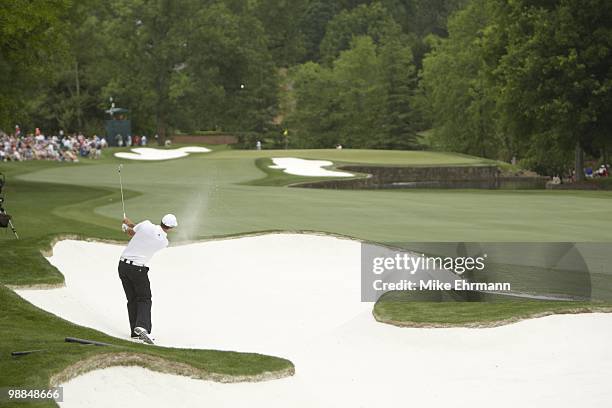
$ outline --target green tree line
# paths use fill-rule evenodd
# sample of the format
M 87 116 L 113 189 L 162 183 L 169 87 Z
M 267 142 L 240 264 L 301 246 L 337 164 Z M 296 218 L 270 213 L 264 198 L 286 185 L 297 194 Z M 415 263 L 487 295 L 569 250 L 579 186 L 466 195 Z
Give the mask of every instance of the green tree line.
M 523 165 L 547 174 L 564 173 L 573 159 L 580 170 L 584 154 L 606 161 L 610 143 L 612 3 L 605 0 L 328 0 L 16 0 L 0 3 L 0 129 L 10 130 L 17 122 L 29 130 L 35 126 L 50 130 L 101 132 L 110 96 L 119 107 L 130 108 L 134 131 L 165 136 L 175 131 L 219 130 L 281 135 L 288 128 L 288 139 L 278 144 L 296 147 L 327 147 L 336 146 L 402 149 L 432 148 L 456 151 L 509 161 L 516 157 Z
M 135 132 L 158 133 L 162 138 L 171 131 L 216 130 L 256 132 L 261 133 L 273 128 L 277 130 L 280 111 L 279 92 L 283 79 L 279 74 L 281 68 L 291 68 L 310 62 L 324 62 L 327 66 L 353 43 L 353 36 L 364 35 L 373 36 L 378 50 L 382 35 L 389 44 L 384 53 L 400 52 L 400 65 L 406 65 L 415 44 L 414 33 L 442 32 L 445 23 L 430 2 L 423 0 L 373 2 L 344 0 L 320 1 L 308 0 L 16 0 L 0 3 L 0 128 L 7 131 L 17 123 L 29 131 L 37 126 L 52 132 L 61 129 L 68 131 L 101 132 L 111 96 L 117 107 L 129 108 Z M 376 124 L 392 128 L 380 134 L 403 132 L 408 135 L 402 109 L 407 103 L 401 94 L 387 97 L 389 125 L 379 119 Z M 383 74 L 399 83 L 413 83 L 415 70 L 409 66 L 408 78 L 390 68 Z M 388 86 L 380 76 L 377 80 L 378 93 Z M 449 0 L 436 0 L 444 15 Z M 387 146 L 405 147 L 410 144 L 393 142 Z M 354 101 L 347 100 L 346 109 L 351 108 Z M 363 133 L 362 124 L 352 125 Z
M 532 0 L 473 0 L 448 20 L 448 38 L 431 37 L 431 51 L 424 57 L 419 86 L 419 106 L 435 130 L 433 139 L 440 147 L 505 160 L 516 157 L 526 166 L 545 174 L 566 174 L 574 159 L 577 178 L 582 178 L 584 152 L 605 162 L 609 160 L 608 153 L 612 140 L 612 24 L 612 3 L 605 0 L 566 0 L 554 1 Z

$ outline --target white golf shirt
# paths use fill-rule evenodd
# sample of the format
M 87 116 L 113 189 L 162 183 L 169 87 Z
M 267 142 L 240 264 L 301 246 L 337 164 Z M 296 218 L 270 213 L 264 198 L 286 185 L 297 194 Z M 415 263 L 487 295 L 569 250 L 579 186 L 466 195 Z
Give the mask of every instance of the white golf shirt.
M 129 260 L 138 264 L 146 266 L 154 254 L 158 251 L 167 247 L 168 243 L 166 232 L 158 225 L 153 224 L 149 220 L 145 220 L 133 227 L 135 234 L 132 238 L 123 252 L 121 258 Z

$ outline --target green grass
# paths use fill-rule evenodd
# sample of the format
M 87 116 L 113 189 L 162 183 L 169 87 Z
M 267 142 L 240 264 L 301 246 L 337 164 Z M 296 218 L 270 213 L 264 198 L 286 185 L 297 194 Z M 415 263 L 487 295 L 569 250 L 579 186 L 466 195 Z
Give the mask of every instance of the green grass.
M 243 151 L 217 149 L 212 153 L 191 155 L 184 159 L 155 162 L 138 162 L 115 159 L 111 153 L 123 149 L 107 149 L 100 161 L 84 160 L 80 163 L 32 162 L 0 163 L 0 171 L 7 175 L 6 205 L 22 238 L 17 242 L 9 232 L 0 232 L 0 284 L 60 283 L 64 277 L 41 256 L 40 250 L 47 249 L 53 238 L 62 235 L 74 235 L 99 239 L 126 240 L 119 230 L 122 213 L 118 183 L 117 165 L 122 162 L 128 216 L 136 220 L 147 219 L 157 220 L 166 212 L 176 212 L 181 226 L 174 237 L 177 241 L 277 230 L 305 230 L 327 232 L 378 242 L 473 241 L 478 242 L 507 241 L 594 241 L 609 242 L 612 225 L 610 214 L 612 192 L 565 191 L 413 190 L 408 191 L 332 190 L 287 188 L 285 184 L 306 179 L 267 168 L 270 157 L 296 157 L 331 160 L 335 162 L 396 165 L 444 165 L 487 164 L 488 160 L 444 153 L 367 151 L 363 150 Z M 132 347 L 180 361 L 188 360 L 202 368 L 224 370 L 229 374 L 260 372 L 273 367 L 290 367 L 289 362 L 271 357 L 247 357 L 237 354 L 206 351 L 165 350 L 124 343 L 93 330 L 78 327 L 35 308 L 6 289 L 1 289 L 0 296 L 1 357 L 0 384 L 39 386 L 47 381 L 49 374 L 92 353 L 112 353 L 112 348 L 94 348 L 63 344 L 63 336 L 86 337 Z M 395 320 L 453 323 L 494 320 L 526 315 L 537 309 L 559 312 L 567 303 L 519 301 L 501 305 L 450 303 L 378 303 L 374 311 Z M 14 359 L 7 357 L 8 350 L 47 348 L 47 352 Z M 37 327 L 46 328 L 50 337 L 38 339 L 31 334 Z
M 313 177 L 288 174 L 281 169 L 274 169 L 270 167 L 274 165 L 273 161 L 269 158 L 255 158 L 255 164 L 258 169 L 265 174 L 265 177 L 259 179 L 247 181 L 242 185 L 259 186 L 286 186 L 299 183 L 310 182 L 335 179 L 332 177 Z M 344 177 L 342 179 L 351 179 L 354 177 Z M 356 179 L 363 176 L 356 174 Z
M 49 378 L 81 360 L 96 355 L 118 353 L 132 353 L 160 358 L 170 362 L 183 363 L 203 372 L 226 376 L 247 375 L 257 375 L 265 372 L 282 370 L 292 367 L 291 363 L 284 359 L 255 354 L 207 350 L 196 350 L 148 346 L 114 338 L 92 329 L 81 327 L 58 318 L 33 306 L 5 287 L 0 286 L 0 330 L 2 337 L 0 344 L 0 387 L 22 387 L 43 389 L 49 387 Z M 64 337 L 75 337 L 110 343 L 114 347 L 83 345 L 65 342 Z M 23 356 L 13 357 L 9 354 L 13 351 L 35 350 L 44 349 L 44 351 Z M 53 401 L 40 404 L 30 403 L 14 404 L 19 407 L 30 406 L 57 406 Z
M 104 205 L 116 197 L 116 192 L 107 188 L 75 187 L 63 184 L 12 181 L 6 187 L 6 211 L 13 216 L 14 224 L 22 240 L 14 240 L 12 234 L 8 229 L 2 232 L 1 244 L 4 262 L 0 270 L 0 283 L 16 285 L 25 284 L 51 284 L 64 282 L 62 275 L 44 259 L 40 251 L 47 248 L 54 236 L 71 235 L 113 240 L 125 240 L 125 236 L 116 228 L 117 219 L 93 215 L 91 209 L 98 205 Z M 128 197 L 136 196 L 131 192 L 127 192 Z
M 242 353 L 150 347 L 116 339 L 94 330 L 80 327 L 34 307 L 0 284 L 0 332 L 2 336 L 0 343 L 0 386 L 47 387 L 51 376 L 82 359 L 96 354 L 124 352 L 132 352 L 160 357 L 169 361 L 185 363 L 204 372 L 229 376 L 242 375 L 255 375 L 268 371 L 277 371 L 293 367 L 290 361 L 274 357 Z M 56 236 L 67 235 L 125 241 L 125 237 L 117 228 L 118 219 L 98 215 L 93 212 L 93 208 L 118 200 L 116 189 L 105 187 L 77 187 L 66 184 L 29 182 L 15 179 L 18 174 L 49 168 L 57 169 L 63 167 L 70 171 L 79 171 L 95 164 L 87 162 L 77 164 L 41 162 L 10 163 L 2 165 L 0 170 L 6 174 L 9 180 L 4 190 L 7 211 L 14 216 L 15 227 L 23 239 L 15 240 L 9 230 L 3 231 L 0 237 L 2 260 L 0 267 L 0 283 L 6 285 L 56 284 L 64 282 L 63 276 L 43 258 L 41 251 L 49 248 L 51 240 Z M 79 337 L 112 343 L 118 347 L 96 347 L 64 343 L 65 336 Z M 45 352 L 18 357 L 10 357 L 10 351 L 44 349 Z M 52 401 L 41 404 L 23 403 L 18 406 L 56 406 Z M 141 194 L 127 190 L 126 198 L 136 197 Z
M 215 152 L 211 155 L 217 159 L 249 159 L 279 157 L 292 157 L 308 159 L 319 159 L 337 162 L 361 164 L 400 165 L 414 166 L 431 165 L 470 165 L 495 164 L 496 162 L 482 158 L 454 153 L 440 152 L 416 151 L 384 150 L 344 149 L 305 149 L 301 150 L 230 150 Z
M 416 296 L 402 292 L 386 292 L 374 306 L 374 315 L 378 321 L 403 326 L 437 326 L 441 327 L 478 325 L 489 326 L 543 315 L 599 311 L 612 311 L 612 303 L 535 300 L 515 299 L 506 297 L 497 299 L 492 295 L 478 302 L 458 302 L 447 299 L 420 299 Z
M 424 190 L 388 190 L 384 191 L 303 189 L 282 187 L 263 187 L 244 184 L 267 176 L 256 166 L 254 158 L 243 158 L 245 153 L 260 153 L 255 151 L 236 151 L 237 158 L 231 158 L 232 151 L 216 154 L 193 155 L 184 159 L 161 162 L 138 162 L 124 161 L 124 186 L 137 194 L 125 203 L 128 215 L 136 219 L 155 219 L 172 210 L 184 222 L 175 238 L 179 240 L 196 239 L 273 230 L 311 230 L 336 233 L 380 242 L 473 241 L 608 241 L 612 222 L 609 207 L 612 192 L 564 191 Z M 89 218 L 88 224 L 102 223 L 108 228 L 116 228 L 122 213 L 116 167 L 120 160 L 108 159 L 94 164 L 46 167 L 20 176 L 18 180 L 40 183 L 64 183 L 73 186 L 105 188 L 116 192 L 105 204 L 84 206 L 77 202 L 62 213 L 63 218 Z M 12 204 L 13 198 L 8 198 L 7 206 L 14 211 L 16 225 L 23 224 L 29 215 Z M 8 182 L 12 185 L 18 181 L 12 177 Z

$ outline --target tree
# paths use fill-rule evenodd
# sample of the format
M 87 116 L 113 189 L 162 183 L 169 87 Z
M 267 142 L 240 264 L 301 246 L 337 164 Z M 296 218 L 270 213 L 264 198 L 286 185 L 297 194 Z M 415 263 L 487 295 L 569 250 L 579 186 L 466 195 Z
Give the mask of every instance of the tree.
M 421 91 L 425 96 L 425 114 L 428 114 L 434 128 L 434 141 L 445 149 L 488 157 L 497 158 L 501 154 L 508 155 L 509 148 L 497 130 L 495 95 L 487 74 L 490 69 L 485 58 L 486 43 L 483 38 L 496 5 L 488 0 L 474 0 L 470 5 L 453 16 L 449 22 L 449 35 L 447 39 L 431 37 L 432 50 L 423 61 L 422 79 L 420 85 Z
M 292 130 L 291 139 L 292 146 L 300 148 L 330 148 L 340 141 L 337 133 L 340 126 L 336 86 L 331 69 L 314 62 L 308 62 L 293 68 L 290 74 L 294 90 L 295 107 L 286 119 L 284 125 Z
M 258 19 L 249 14 L 236 15 L 230 12 L 223 6 L 217 5 L 201 11 L 198 18 L 200 22 L 192 32 L 192 46 L 187 59 L 185 72 L 189 77 L 189 88 L 180 100 L 185 109 L 193 120 L 183 127 L 199 129 L 223 128 L 224 130 L 265 132 L 276 112 L 279 79 L 272 55 L 269 50 L 265 31 Z
M 612 136 L 610 109 L 612 102 L 612 30 L 609 23 L 612 19 L 612 3 L 604 0 L 564 0 L 554 3 L 538 1 L 519 0 L 511 3 L 508 19 L 504 27 L 508 40 L 507 53 L 501 60 L 497 73 L 502 89 L 500 101 L 503 111 L 503 119 L 509 128 L 529 131 L 515 136 L 553 137 L 557 146 L 567 152 L 576 149 L 576 176 L 581 180 L 584 176 L 581 162 L 582 150 L 592 148 L 594 143 L 606 146 Z
M 354 148 L 359 147 L 365 148 L 378 147 L 384 135 L 386 93 L 382 77 L 382 68 L 380 58 L 373 40 L 367 36 L 354 37 L 350 50 L 343 51 L 334 63 L 333 72 L 334 81 L 337 85 L 338 110 L 339 120 L 342 125 L 338 130 L 338 138 L 343 145 Z
M 14 126 L 14 120 L 25 120 L 23 109 L 25 101 L 36 91 L 37 84 L 49 71 L 48 61 L 61 55 L 66 45 L 63 37 L 61 20 L 69 5 L 68 0 L 14 0 L 0 2 L 0 89 L 2 93 L 0 100 L 0 127 L 8 128 Z
M 63 25 L 63 31 L 68 43 L 61 58 L 47 60 L 48 70 L 44 78 L 39 81 L 37 94 L 28 100 L 26 108 L 31 121 L 43 129 L 52 130 L 62 129 L 69 132 L 84 131 L 89 134 L 101 131 L 102 103 L 106 103 L 101 96 L 101 90 L 110 78 L 103 64 L 107 50 L 107 42 L 101 29 L 102 22 L 107 18 L 106 9 L 97 0 L 84 0 L 79 2 L 72 3 L 66 14 Z
M 326 28 L 329 22 L 338 12 L 339 6 L 331 1 L 322 1 L 314 0 L 309 3 L 307 8 L 301 17 L 299 22 L 300 30 L 303 34 L 303 40 L 305 52 L 304 60 L 319 61 L 320 57 L 319 48 L 321 42 L 325 36 Z
M 262 23 L 268 38 L 268 46 L 278 67 L 286 67 L 294 64 L 302 60 L 305 53 L 303 33 L 300 30 L 300 20 L 306 9 L 306 1 L 276 0 L 253 0 L 250 4 L 249 11 Z
M 118 40 L 113 42 L 112 79 L 105 88 L 106 95 L 118 97 L 121 104 L 131 108 L 132 117 L 140 130 L 154 126 L 162 144 L 171 129 L 196 130 L 203 128 L 260 131 L 274 114 L 277 80 L 263 30 L 259 22 L 248 14 L 237 15 L 220 3 L 214 2 L 203 6 L 200 0 L 144 0 L 137 2 L 129 0 L 113 0 L 113 17 L 107 25 L 107 33 Z
M 181 85 L 182 71 L 188 51 L 188 35 L 195 22 L 193 18 L 197 11 L 198 2 L 194 0 L 143 0 L 138 2 L 127 0 L 115 0 L 110 4 L 114 18 L 108 21 L 106 34 L 111 43 L 112 63 L 109 68 L 114 70 L 112 80 L 105 89 L 106 94 L 114 97 L 125 106 L 131 108 L 133 121 L 141 126 L 153 122 L 161 144 L 164 142 L 173 124 L 171 120 L 180 108 L 176 100 L 182 91 L 176 88 Z
M 412 148 L 416 145 L 412 109 L 410 101 L 415 85 L 415 71 L 409 47 L 402 44 L 396 39 L 378 46 L 370 36 L 356 36 L 348 49 L 341 52 L 330 67 L 324 64 L 307 63 L 294 70 L 291 75 L 294 81 L 296 106 L 286 121 L 297 135 L 293 140 L 301 147 L 331 147 L 338 143 L 352 148 Z
M 344 10 L 334 17 L 329 23 L 327 27 L 325 36 L 322 41 L 320 47 L 320 51 L 322 62 L 329 64 L 338 57 L 341 52 L 350 48 L 353 37 L 366 35 L 370 37 L 375 44 L 380 44 L 384 38 L 396 38 L 401 36 L 401 28 L 393 19 L 393 18 L 381 3 L 374 3 L 370 5 L 361 5 L 351 10 Z
M 410 47 L 403 45 L 399 39 L 391 39 L 382 46 L 380 55 L 383 74 L 383 82 L 386 88 L 386 98 L 385 105 L 386 109 L 385 136 L 378 147 L 393 149 L 407 149 L 417 147 L 416 132 L 416 115 L 412 105 L 416 86 L 416 72 Z

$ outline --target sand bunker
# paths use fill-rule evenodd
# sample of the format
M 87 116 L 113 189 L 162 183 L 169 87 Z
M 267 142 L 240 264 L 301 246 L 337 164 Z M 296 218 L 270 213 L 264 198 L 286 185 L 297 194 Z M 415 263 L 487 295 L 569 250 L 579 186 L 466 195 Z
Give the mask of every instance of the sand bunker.
M 202 147 L 190 146 L 188 147 L 183 147 L 175 149 L 142 148 L 142 147 L 130 149 L 134 153 L 126 152 L 118 152 L 114 154 L 115 157 L 132 160 L 164 160 L 180 158 L 188 156 L 191 153 L 206 153 L 212 150 Z
M 334 162 L 322 160 L 308 160 L 296 158 L 273 158 L 272 160 L 275 165 L 268 167 L 275 169 L 284 169 L 284 172 L 293 175 L 324 177 L 354 177 L 352 173 L 329 170 L 322 168 L 333 165 Z
M 372 317 L 372 303 L 360 303 L 360 243 L 346 239 L 300 234 L 275 234 L 171 247 L 155 256 L 150 271 L 153 294 L 153 331 L 159 345 L 258 352 L 288 358 L 296 365 L 296 376 L 262 383 L 221 384 L 154 372 L 139 367 L 114 367 L 88 373 L 64 383 L 64 407 L 148 406 L 153 407 L 380 407 L 404 405 L 478 407 L 552 406 L 557 407 L 608 407 L 612 392 L 607 381 L 612 372 L 612 315 L 602 314 L 552 316 L 491 329 L 406 329 L 378 323 Z M 21 290 L 17 293 L 38 306 L 71 321 L 119 337 L 127 337 L 128 326 L 124 295 L 115 267 L 123 246 L 68 240 L 57 243 L 50 261 L 66 276 L 66 288 L 48 290 Z

